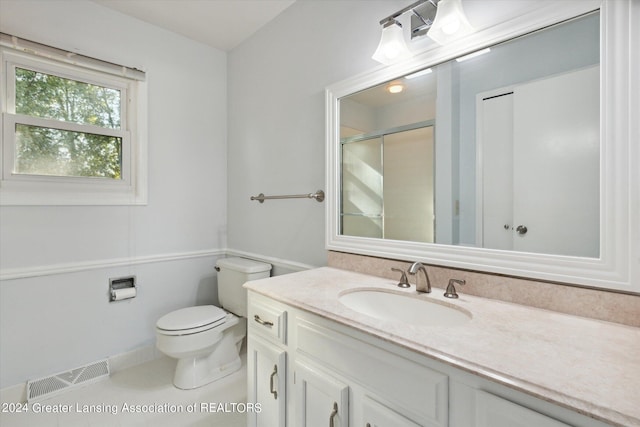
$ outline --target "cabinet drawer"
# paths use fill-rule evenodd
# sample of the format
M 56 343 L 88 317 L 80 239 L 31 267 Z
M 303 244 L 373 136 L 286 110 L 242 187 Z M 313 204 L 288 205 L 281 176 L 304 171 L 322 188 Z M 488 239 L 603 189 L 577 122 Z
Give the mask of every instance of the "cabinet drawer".
M 255 301 L 250 304 L 248 308 L 248 320 L 249 326 L 253 332 L 257 333 L 263 336 L 270 337 L 283 344 L 287 344 L 287 311 L 283 308 L 265 304 Z

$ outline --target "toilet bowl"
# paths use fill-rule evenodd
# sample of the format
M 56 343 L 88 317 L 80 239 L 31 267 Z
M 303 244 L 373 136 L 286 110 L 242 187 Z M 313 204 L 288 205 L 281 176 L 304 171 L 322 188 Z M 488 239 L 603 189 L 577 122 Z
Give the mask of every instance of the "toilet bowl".
M 213 305 L 184 308 L 173 312 L 158 320 L 156 330 L 157 348 L 165 354 L 178 360 L 173 382 L 176 387 L 182 389 L 193 389 L 204 385 L 237 371 L 241 365 L 239 351 L 246 333 L 246 319 L 240 318 Z
M 156 347 L 167 356 L 178 359 L 173 381 L 176 387 L 182 389 L 192 389 L 203 386 L 238 370 L 242 366 L 239 354 L 247 330 L 246 315 L 246 290 L 241 286 L 247 281 L 270 276 L 271 265 L 241 258 L 227 258 L 218 260 L 216 267 L 218 271 L 218 295 L 223 307 L 227 307 L 234 312 L 212 305 L 205 305 L 183 308 L 167 314 L 159 319 L 156 324 Z

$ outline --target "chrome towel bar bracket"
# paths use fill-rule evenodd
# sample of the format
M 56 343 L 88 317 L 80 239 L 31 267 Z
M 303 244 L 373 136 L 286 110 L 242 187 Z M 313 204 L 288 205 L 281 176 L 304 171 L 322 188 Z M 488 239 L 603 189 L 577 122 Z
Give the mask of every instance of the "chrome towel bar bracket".
M 304 198 L 309 198 L 314 199 L 319 202 L 323 202 L 325 198 L 324 191 L 319 190 L 314 193 L 294 195 L 265 196 L 262 192 L 257 196 L 251 196 L 249 200 L 256 200 L 263 204 L 265 200 L 274 199 L 281 199 Z

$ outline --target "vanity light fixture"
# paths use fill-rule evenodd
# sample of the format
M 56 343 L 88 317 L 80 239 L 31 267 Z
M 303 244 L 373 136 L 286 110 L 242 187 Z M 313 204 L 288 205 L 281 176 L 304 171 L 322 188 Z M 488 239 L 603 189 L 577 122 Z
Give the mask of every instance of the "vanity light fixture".
M 393 18 L 389 18 L 385 23 L 380 22 L 383 26 L 381 39 L 377 49 L 372 58 L 373 59 L 386 65 L 406 59 L 412 56 L 405 42 L 401 24 Z
M 473 28 L 469 23 L 462 9 L 461 0 L 440 0 L 437 5 L 438 10 L 435 19 L 426 35 L 440 44 L 445 44 L 454 39 L 464 36 L 473 32 Z
M 425 34 L 441 45 L 451 40 L 465 35 L 473 31 L 473 29 L 466 18 L 462 9 L 461 0 L 419 0 L 381 20 L 380 24 L 383 28 L 380 42 L 372 58 L 377 61 L 387 65 L 409 58 L 412 54 L 406 44 L 401 23 L 396 19 L 407 12 L 411 12 L 411 39 Z

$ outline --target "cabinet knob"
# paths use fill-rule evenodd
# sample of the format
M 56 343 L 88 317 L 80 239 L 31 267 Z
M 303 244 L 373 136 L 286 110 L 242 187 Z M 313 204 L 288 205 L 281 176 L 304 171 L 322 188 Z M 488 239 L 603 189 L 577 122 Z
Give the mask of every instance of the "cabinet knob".
M 516 231 L 519 235 L 523 235 L 527 233 L 528 230 L 526 226 L 522 225 L 518 225 L 520 226 L 517 226 Z

